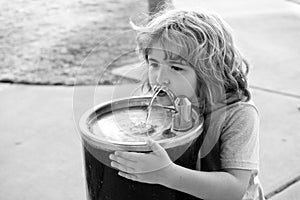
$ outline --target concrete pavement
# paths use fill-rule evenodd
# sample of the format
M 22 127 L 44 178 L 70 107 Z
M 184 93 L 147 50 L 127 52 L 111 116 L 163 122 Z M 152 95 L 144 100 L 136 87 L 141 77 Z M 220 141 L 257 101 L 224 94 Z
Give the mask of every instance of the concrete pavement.
M 1 138 L 0 153 L 0 200 L 30 200 L 34 199 L 53 200 L 81 200 L 85 198 L 85 188 L 83 176 L 83 167 L 81 141 L 75 123 L 86 110 L 101 102 L 132 95 L 137 85 L 127 85 L 118 87 L 110 86 L 102 86 L 98 88 L 92 86 L 82 87 L 40 86 L 12 85 L 0 84 L 0 134 Z
M 300 48 L 300 5 L 288 1 L 270 0 L 243 1 L 231 0 L 225 2 L 214 0 L 207 1 L 173 0 L 176 6 L 184 7 L 206 7 L 218 11 L 233 28 L 239 47 L 254 66 L 251 71 L 250 80 L 254 100 L 260 110 L 261 122 L 261 148 L 260 152 L 261 162 L 260 178 L 266 193 L 273 200 L 295 200 L 300 199 L 299 169 L 300 159 L 300 112 L 298 108 L 300 104 L 300 77 L 298 52 Z M 64 199 L 80 200 L 85 198 L 85 192 L 82 161 L 81 142 L 75 126 L 76 122 L 84 111 L 97 103 L 125 96 L 131 96 L 136 85 L 87 87 L 35 86 L 0 84 L 0 128 L 1 132 L 0 159 L 0 199 L 7 200 L 31 199 L 56 200 Z M 139 78 L 140 73 L 138 68 L 121 67 L 113 72 L 128 76 Z

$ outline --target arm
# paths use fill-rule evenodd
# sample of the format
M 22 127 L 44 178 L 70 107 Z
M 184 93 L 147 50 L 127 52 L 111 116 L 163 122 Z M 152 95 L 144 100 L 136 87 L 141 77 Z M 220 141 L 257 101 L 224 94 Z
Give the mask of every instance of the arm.
M 204 172 L 193 170 L 188 169 L 174 164 L 164 169 L 164 176 L 161 180 L 161 184 L 167 187 L 187 193 L 200 198 L 206 199 L 210 199 L 235 200 L 235 199 L 240 200 L 245 192 L 247 188 L 250 177 L 251 171 L 247 170 L 231 169 L 226 171 L 212 172 Z
M 159 184 L 205 199 L 241 199 L 249 183 L 251 169 L 257 169 L 258 159 L 258 119 L 256 110 L 251 107 L 248 107 L 231 116 L 227 122 L 227 128 L 225 128 L 221 137 L 222 141 L 220 158 L 222 163 L 222 168 L 226 170 L 215 172 L 203 172 L 184 168 L 172 163 L 165 150 L 157 143 L 153 141 L 149 143 L 149 147 L 152 149 L 152 153 L 117 152 L 111 156 L 112 161 L 112 166 L 120 170 L 119 174 L 124 177 L 133 180 L 148 183 Z M 237 165 L 236 162 L 231 161 L 243 161 Z
M 247 188 L 252 171 L 251 169 L 257 169 L 258 161 L 258 134 L 259 120 L 257 110 L 251 106 L 247 106 L 235 111 L 235 113 L 226 118 L 226 125 L 221 136 L 222 143 L 221 144 L 221 148 L 220 157 L 223 170 L 216 172 L 207 172 L 195 171 L 176 166 L 172 166 L 173 169 L 166 172 L 166 181 L 164 185 L 181 191 L 185 191 L 190 194 L 207 199 L 241 199 Z M 176 174 L 172 177 L 170 173 Z
M 111 166 L 120 170 L 119 175 L 132 180 L 142 182 L 154 184 L 158 184 L 193 195 L 200 198 L 207 199 L 228 199 L 230 200 L 241 199 L 248 185 L 251 171 L 234 169 L 216 172 L 203 172 L 195 170 L 191 170 L 177 165 L 171 162 L 166 151 L 156 142 L 152 141 L 149 145 L 153 152 L 147 154 L 131 152 L 115 152 L 115 156 L 113 153 L 110 157 L 113 161 Z

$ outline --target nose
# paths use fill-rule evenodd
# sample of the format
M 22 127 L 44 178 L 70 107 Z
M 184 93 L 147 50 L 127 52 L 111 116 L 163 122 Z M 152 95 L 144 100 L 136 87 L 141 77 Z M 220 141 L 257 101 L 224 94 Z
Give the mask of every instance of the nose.
M 157 73 L 156 79 L 156 83 L 162 85 L 169 85 L 170 83 L 169 77 L 168 74 L 168 70 L 166 66 L 161 66 L 163 67 L 160 67 Z

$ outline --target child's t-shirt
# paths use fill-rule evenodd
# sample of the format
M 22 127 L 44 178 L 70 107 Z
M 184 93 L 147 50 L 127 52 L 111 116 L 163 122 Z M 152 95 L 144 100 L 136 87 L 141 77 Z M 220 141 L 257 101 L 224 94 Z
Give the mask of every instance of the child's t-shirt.
M 238 169 L 251 170 L 252 173 L 247 190 L 242 200 L 258 199 L 260 200 L 264 199 L 263 192 L 258 178 L 259 164 L 259 118 L 257 109 L 251 100 L 250 102 L 237 102 L 215 110 L 206 116 L 205 125 L 205 129 L 203 133 L 203 142 L 199 152 L 198 159 L 197 168 L 202 171 L 218 171 L 226 169 Z

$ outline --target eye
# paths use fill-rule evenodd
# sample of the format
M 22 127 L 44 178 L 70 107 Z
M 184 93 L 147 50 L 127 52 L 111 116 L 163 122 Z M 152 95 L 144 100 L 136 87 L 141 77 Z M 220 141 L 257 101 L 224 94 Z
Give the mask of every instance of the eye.
M 151 62 L 150 64 L 149 62 L 149 67 L 156 68 L 159 66 L 158 63 L 155 63 Z
M 172 69 L 176 71 L 182 71 L 183 69 L 183 68 L 176 66 L 171 66 L 171 70 Z

